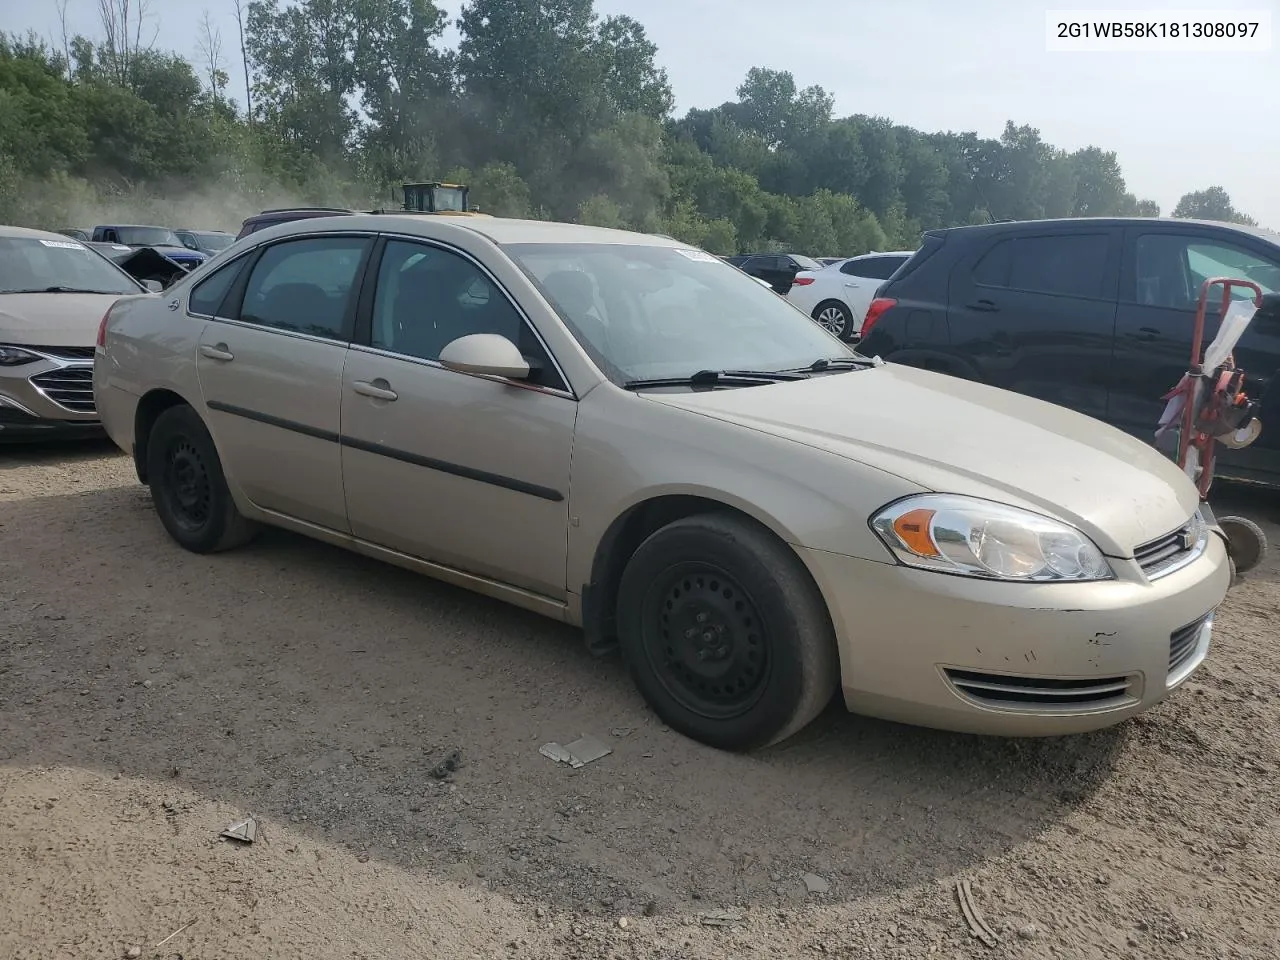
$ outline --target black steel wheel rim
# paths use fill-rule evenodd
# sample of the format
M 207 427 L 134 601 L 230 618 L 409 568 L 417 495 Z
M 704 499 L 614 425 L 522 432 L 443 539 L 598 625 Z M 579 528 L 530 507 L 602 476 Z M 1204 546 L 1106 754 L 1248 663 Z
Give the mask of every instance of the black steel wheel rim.
M 211 504 L 212 494 L 208 468 L 198 448 L 187 437 L 177 437 L 167 445 L 164 462 L 165 495 L 173 518 L 184 529 L 192 532 L 199 531 L 207 524 L 211 515 Z
M 705 562 L 683 562 L 667 568 L 652 581 L 645 597 L 641 625 L 643 653 L 665 691 L 686 710 L 706 719 L 727 720 L 740 716 L 752 709 L 763 696 L 771 666 L 764 622 L 753 598 L 740 582 L 716 565 Z

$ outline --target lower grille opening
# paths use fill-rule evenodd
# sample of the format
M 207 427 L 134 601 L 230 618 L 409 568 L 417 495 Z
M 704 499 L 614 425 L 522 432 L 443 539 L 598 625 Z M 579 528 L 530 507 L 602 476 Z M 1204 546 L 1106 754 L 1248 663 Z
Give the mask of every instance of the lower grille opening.
M 75 413 L 91 414 L 96 413 L 93 386 L 93 367 L 66 367 L 32 377 L 31 382 L 43 391 L 51 401 Z
M 1131 678 L 1121 676 L 1084 679 L 1060 679 L 1001 675 L 947 668 L 945 673 L 957 690 L 970 699 L 993 706 L 1043 708 L 1057 710 L 1115 705 L 1131 699 Z
M 1170 646 L 1169 671 L 1172 675 L 1188 663 L 1194 656 L 1198 647 L 1200 632 L 1208 617 L 1206 616 L 1171 633 Z

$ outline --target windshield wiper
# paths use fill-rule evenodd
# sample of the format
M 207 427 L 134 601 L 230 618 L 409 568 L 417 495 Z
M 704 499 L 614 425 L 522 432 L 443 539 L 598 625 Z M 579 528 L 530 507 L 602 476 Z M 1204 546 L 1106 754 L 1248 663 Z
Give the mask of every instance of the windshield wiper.
M 859 355 L 831 358 L 820 358 L 808 366 L 802 369 L 811 372 L 821 372 L 833 369 L 846 369 L 861 368 L 871 366 L 880 366 L 884 361 L 877 357 L 872 358 Z
M 711 387 L 720 385 L 735 386 L 744 386 L 805 379 L 807 374 L 801 371 L 763 371 L 741 370 L 719 370 L 705 369 L 684 377 L 651 378 L 630 380 L 622 385 L 624 389 L 632 390 L 644 388 L 674 386 Z
M 97 294 L 108 293 L 111 291 L 105 291 L 56 285 L 41 288 L 8 290 L 0 291 L 7 294 L 55 293 L 92 294 Z

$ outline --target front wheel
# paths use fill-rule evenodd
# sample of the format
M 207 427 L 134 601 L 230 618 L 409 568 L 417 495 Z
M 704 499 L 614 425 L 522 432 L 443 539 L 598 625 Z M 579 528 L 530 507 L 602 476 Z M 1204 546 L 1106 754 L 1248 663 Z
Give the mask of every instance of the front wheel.
M 179 545 L 192 552 L 205 553 L 229 549 L 250 541 L 258 528 L 239 512 L 228 488 L 214 443 L 199 415 L 188 405 L 178 405 L 165 410 L 153 425 L 147 444 L 148 481 L 154 505 L 165 529 Z
M 852 313 L 846 305 L 838 301 L 828 300 L 820 303 L 814 309 L 812 316 L 824 329 L 843 340 L 847 341 L 852 337 L 853 319 Z
M 795 553 L 768 532 L 747 521 L 720 514 L 703 514 L 676 521 L 651 535 L 627 562 L 618 593 L 619 642 L 638 689 L 664 722 L 689 737 L 722 749 L 746 750 L 781 741 L 804 727 L 827 705 L 837 685 L 839 670 L 833 629 L 822 597 Z

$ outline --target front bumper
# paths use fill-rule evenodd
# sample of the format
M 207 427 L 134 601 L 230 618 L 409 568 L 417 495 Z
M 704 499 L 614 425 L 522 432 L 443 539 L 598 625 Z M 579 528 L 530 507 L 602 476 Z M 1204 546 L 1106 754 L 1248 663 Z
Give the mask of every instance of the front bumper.
M 10 367 L 0 367 L 0 440 L 33 438 L 43 436 L 102 435 L 94 399 L 92 378 L 93 370 L 92 348 L 27 348 L 41 357 L 38 361 Z
M 1078 733 L 1109 726 L 1155 706 L 1189 677 L 1207 657 L 1215 612 L 1230 586 L 1227 556 L 1220 537 L 1211 536 L 1202 555 L 1184 568 L 1149 582 L 1133 562 L 1117 561 L 1119 580 L 1080 584 L 1026 584 L 991 582 L 924 571 L 800 548 L 800 552 L 827 599 L 838 639 L 844 700 L 852 712 L 934 728 L 1007 736 L 1040 736 Z

